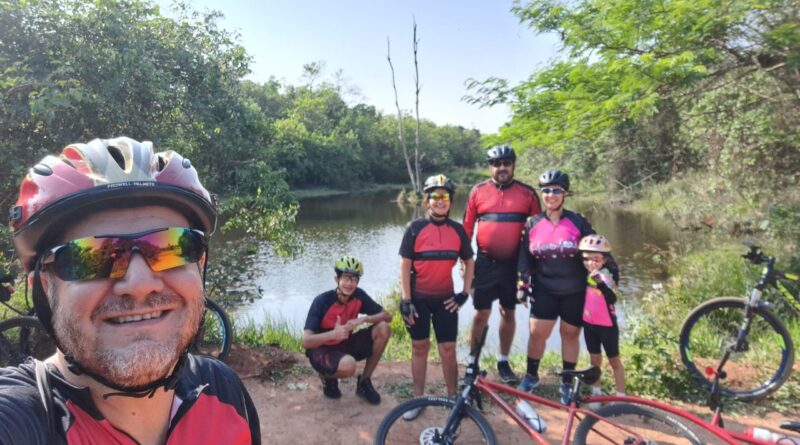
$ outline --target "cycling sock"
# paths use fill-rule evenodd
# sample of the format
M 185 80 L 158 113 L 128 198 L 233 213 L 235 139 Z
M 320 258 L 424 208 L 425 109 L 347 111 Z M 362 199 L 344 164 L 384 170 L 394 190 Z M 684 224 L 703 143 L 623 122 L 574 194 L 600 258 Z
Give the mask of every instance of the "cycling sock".
M 565 370 L 575 370 L 576 366 L 575 362 L 562 361 L 564 371 Z M 566 384 L 567 384 L 571 383 L 572 379 L 570 377 L 564 376 L 562 378 L 562 382 Z
M 497 357 L 498 362 L 505 361 L 509 361 L 509 359 L 508 355 L 506 355 L 498 354 Z
M 528 357 L 527 360 L 527 374 L 532 375 L 530 376 L 538 377 L 538 370 L 540 362 L 540 359 L 535 359 Z

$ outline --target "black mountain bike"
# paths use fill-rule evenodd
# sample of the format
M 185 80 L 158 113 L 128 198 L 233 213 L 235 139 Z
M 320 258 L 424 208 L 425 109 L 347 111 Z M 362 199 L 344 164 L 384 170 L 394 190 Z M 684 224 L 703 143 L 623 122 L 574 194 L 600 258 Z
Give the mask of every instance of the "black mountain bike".
M 40 359 L 45 359 L 54 353 L 56 348 L 40 321 L 34 315 L 34 308 L 26 296 L 26 310 L 19 310 L 9 303 L 13 292 L 12 284 L 14 280 L 14 275 L 0 274 L 0 303 L 10 310 L 19 315 L 0 321 L 0 367 L 15 366 L 21 363 L 30 356 Z M 192 353 L 211 356 L 224 361 L 229 354 L 233 337 L 233 329 L 228 315 L 220 305 L 212 300 L 206 298 L 206 304 L 203 321 L 193 343 L 189 348 Z
M 55 346 L 41 323 L 33 314 L 33 308 L 26 296 L 26 310 L 20 310 L 11 305 L 10 301 L 13 291 L 12 284 L 15 276 L 0 273 L 0 304 L 19 315 L 0 321 L 0 367 L 15 366 L 21 363 L 30 356 L 40 359 L 44 359 L 55 353 Z
M 727 364 L 727 378 L 719 383 L 723 395 L 746 401 L 761 399 L 777 390 L 790 376 L 794 361 L 794 345 L 790 334 L 783 322 L 770 310 L 774 305 L 762 299 L 763 292 L 769 288 L 777 289 L 792 309 L 800 316 L 800 302 L 798 294 L 800 279 L 797 274 L 787 273 L 774 269 L 775 258 L 764 254 L 759 247 L 749 243 L 744 243 L 750 250 L 741 256 L 754 264 L 763 266 L 761 277 L 748 298 L 732 297 L 720 297 L 704 302 L 693 310 L 684 321 L 680 333 L 680 353 L 683 362 L 695 380 L 709 389 L 714 382 L 707 371 Z M 787 285 L 795 289 L 790 291 Z

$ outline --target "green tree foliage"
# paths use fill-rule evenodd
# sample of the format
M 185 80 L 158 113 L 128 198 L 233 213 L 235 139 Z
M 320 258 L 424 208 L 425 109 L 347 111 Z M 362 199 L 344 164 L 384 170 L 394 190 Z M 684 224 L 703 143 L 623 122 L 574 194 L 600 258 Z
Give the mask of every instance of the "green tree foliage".
M 123 135 L 154 142 L 159 149 L 174 149 L 191 159 L 209 189 L 221 195 L 228 227 L 258 240 L 270 239 L 278 252 L 288 253 L 297 247 L 290 231 L 298 208 L 288 188 L 320 186 L 352 189 L 367 183 L 404 182 L 402 158 L 395 134 L 396 120 L 365 104 L 348 105 L 343 96 L 340 72 L 332 83 L 325 80 L 323 61 L 304 65 L 306 85 L 292 86 L 271 78 L 262 84 L 243 80 L 252 59 L 238 42 L 238 36 L 219 27 L 217 12 L 199 13 L 183 3 L 175 3 L 175 19 L 162 15 L 157 5 L 147 0 L 0 0 L 0 172 L 0 204 L 8 209 L 16 198 L 17 186 L 25 171 L 45 154 L 59 152 L 67 143 Z M 473 165 L 479 158 L 480 134 L 476 131 L 424 122 L 426 168 L 440 170 Z M 10 250 L 9 232 L 1 230 L 0 245 L 4 252 Z M 402 124 L 412 127 L 410 119 Z
M 583 173 L 607 176 L 611 186 L 634 184 L 647 179 L 666 180 L 695 167 L 728 177 L 734 186 L 764 186 L 779 188 L 797 183 L 800 160 L 797 132 L 800 116 L 800 27 L 797 2 L 790 0 L 613 0 L 605 1 L 517 0 L 512 11 L 536 32 L 558 34 L 562 45 L 562 58 L 533 73 L 527 81 L 515 86 L 496 78 L 468 83 L 475 93 L 469 100 L 486 105 L 508 101 L 514 112 L 512 120 L 500 133 L 498 140 L 516 140 L 519 144 L 567 156 L 568 164 Z M 585 170 L 587 157 L 593 160 Z

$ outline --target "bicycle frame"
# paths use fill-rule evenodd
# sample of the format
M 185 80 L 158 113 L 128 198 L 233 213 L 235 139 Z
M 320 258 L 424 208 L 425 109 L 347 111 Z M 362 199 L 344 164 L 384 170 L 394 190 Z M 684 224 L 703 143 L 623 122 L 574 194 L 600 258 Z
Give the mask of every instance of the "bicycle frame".
M 568 416 L 561 444 L 566 445 L 570 443 L 572 431 L 576 420 L 582 420 L 581 415 L 594 417 L 621 430 L 631 433 L 641 441 L 643 439 L 625 427 L 607 419 L 597 416 L 593 411 L 580 408 L 574 399 L 569 406 L 562 406 L 559 402 L 518 390 L 514 388 L 488 379 L 481 374 L 475 379 L 474 388 L 483 394 L 487 396 L 509 416 L 532 438 L 537 445 L 546 445 L 550 443 L 543 435 L 531 427 L 501 395 L 505 394 L 534 403 L 534 407 L 543 406 L 566 412 Z M 590 403 L 625 403 L 644 406 L 666 412 L 687 421 L 712 435 L 726 444 L 735 445 L 747 444 L 754 445 L 769 445 L 769 443 L 746 436 L 742 433 L 733 432 L 723 427 L 721 411 L 717 408 L 711 421 L 706 421 L 691 413 L 661 402 L 632 396 L 580 396 L 579 404 Z M 580 382 L 576 382 L 573 386 L 573 394 L 579 394 Z

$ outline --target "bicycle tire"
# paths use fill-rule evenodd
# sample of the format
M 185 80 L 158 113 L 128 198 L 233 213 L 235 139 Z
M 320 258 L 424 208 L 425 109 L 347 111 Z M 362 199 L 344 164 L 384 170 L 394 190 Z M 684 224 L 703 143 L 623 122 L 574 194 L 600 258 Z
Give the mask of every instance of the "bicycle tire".
M 434 434 L 441 431 L 455 405 L 455 401 L 449 398 L 428 396 L 410 400 L 400 404 L 393 409 L 385 416 L 377 430 L 374 441 L 374 445 L 433 445 L 439 443 L 434 441 Z M 451 442 L 441 442 L 466 445 L 471 444 L 482 444 L 495 445 L 497 441 L 493 430 L 487 419 L 476 409 L 466 403 L 463 407 L 463 415 L 456 433 Z M 421 407 L 421 412 L 414 420 L 406 421 L 402 417 L 405 412 Z
M 200 327 L 190 350 L 193 353 L 213 357 L 222 361 L 226 360 L 229 354 L 233 337 L 233 332 L 231 323 L 228 315 L 220 305 L 211 299 L 206 299 L 206 304 L 203 321 Z
M 642 406 L 625 403 L 619 403 L 603 406 L 593 411 L 601 418 L 629 428 L 643 437 L 648 445 L 661 443 L 701 445 L 704 443 L 691 429 L 674 417 L 668 414 L 664 414 Z M 632 443 L 630 433 L 596 417 L 586 416 L 576 427 L 573 444 L 580 445 L 628 444 Z
M 756 307 L 747 338 L 747 351 L 732 352 L 725 366 L 727 377 L 720 380 L 720 390 L 723 395 L 744 401 L 752 401 L 764 398 L 778 390 L 791 374 L 794 361 L 794 345 L 790 334 L 780 319 L 765 307 Z M 680 333 L 680 355 L 692 378 L 705 388 L 711 388 L 712 382 L 703 371 L 707 365 L 716 368 L 727 347 L 734 344 L 744 316 L 747 299 L 734 297 L 720 297 L 705 302 L 694 309 L 684 321 Z M 711 356 L 716 351 L 716 356 Z
M 19 365 L 29 357 L 34 357 L 41 360 L 45 359 L 54 353 L 56 349 L 55 344 L 50 338 L 40 321 L 34 316 L 22 316 L 8 319 L 0 322 L 0 367 L 15 366 Z

